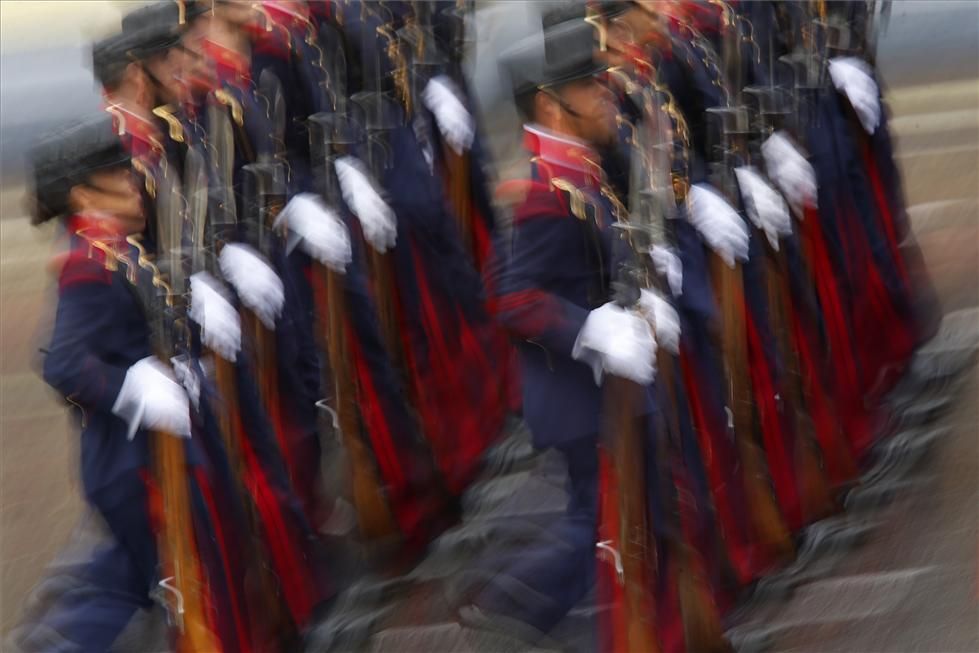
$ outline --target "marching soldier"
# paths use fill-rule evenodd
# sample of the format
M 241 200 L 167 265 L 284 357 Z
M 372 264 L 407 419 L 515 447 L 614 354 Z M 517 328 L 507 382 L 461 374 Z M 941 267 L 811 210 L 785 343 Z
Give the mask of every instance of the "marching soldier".
M 106 521 L 112 537 L 108 547 L 95 553 L 85 572 L 86 580 L 95 588 L 90 598 L 53 611 L 48 630 L 35 632 L 44 642 L 26 642 L 27 648 L 51 651 L 107 650 L 137 609 L 148 607 L 158 579 L 158 558 L 150 509 L 151 429 L 166 438 L 190 438 L 192 428 L 188 396 L 169 370 L 169 365 L 151 355 L 149 323 L 126 278 L 134 259 L 123 265 L 119 259 L 133 255 L 126 236 L 143 233 L 146 223 L 141 194 L 130 165 L 130 155 L 122 146 L 107 115 L 56 134 L 36 148 L 33 158 L 35 185 L 35 224 L 63 217 L 70 247 L 59 272 L 59 301 L 54 330 L 44 361 L 44 378 L 70 402 L 81 429 L 82 484 L 87 499 Z
M 640 197 L 644 186 L 636 187 L 644 179 L 631 169 L 639 161 L 647 161 L 651 184 L 664 197 L 651 209 L 662 214 L 664 236 L 648 252 L 662 281 L 652 304 L 660 349 L 658 384 L 663 414 L 662 424 L 672 444 L 669 460 L 661 463 L 662 473 L 675 488 L 675 512 L 667 556 L 659 562 L 662 569 L 675 568 L 686 647 L 698 650 L 725 649 L 720 630 L 718 606 L 730 602 L 724 570 L 729 566 L 741 573 L 750 541 L 738 530 L 736 514 L 747 515 L 748 507 L 734 482 L 715 505 L 717 474 L 725 468 L 715 458 L 732 455 L 723 440 L 719 451 L 702 430 L 707 386 L 698 386 L 696 397 L 690 397 L 683 373 L 690 374 L 690 356 L 704 320 L 714 319 L 713 295 L 705 277 L 700 237 L 687 219 L 686 192 L 697 155 L 690 151 L 689 125 L 672 91 L 688 95 L 696 91 L 677 82 L 691 83 L 660 27 L 658 18 L 634 2 L 616 2 L 599 5 L 602 20 L 600 41 L 606 46 L 605 55 L 613 66 L 609 81 L 619 92 L 620 143 L 608 154 L 606 172 L 626 198 Z M 717 454 L 708 459 L 702 452 L 713 449 Z
M 750 238 L 742 217 L 708 185 L 709 148 L 706 109 L 722 103 L 721 88 L 712 81 L 702 55 L 690 44 L 673 36 L 669 17 L 653 13 L 647 3 L 616 4 L 608 30 L 609 52 L 641 86 L 650 85 L 664 99 L 665 115 L 675 140 L 669 145 L 672 186 L 677 205 L 676 219 L 668 221 L 674 238 L 672 246 L 656 246 L 651 253 L 667 276 L 681 319 L 680 363 L 692 419 L 702 451 L 714 451 L 702 461 L 727 560 L 734 575 L 734 586 L 715 577 L 715 590 L 733 589 L 758 578 L 773 566 L 779 554 L 779 529 L 769 527 L 781 519 L 757 522 L 762 504 L 769 502 L 764 482 L 748 472 L 742 458 L 753 453 L 752 433 L 742 433 L 732 439 L 731 401 L 723 387 L 731 388 L 731 382 L 723 383 L 725 361 L 715 333 L 724 322 L 721 308 L 738 297 L 723 298 L 712 283 L 711 270 L 718 264 L 726 266 L 748 258 Z M 723 602 L 732 600 L 730 593 L 716 595 Z M 747 339 L 734 346 L 747 350 Z M 627 115 L 637 112 L 626 104 Z M 715 555 L 706 558 L 719 565 Z
M 538 52 L 539 36 L 519 43 L 503 55 L 518 106 L 525 117 L 524 140 L 531 155 L 532 177 L 524 182 L 526 197 L 514 214 L 511 245 L 496 285 L 498 316 L 517 342 L 522 374 L 524 413 L 536 448 L 557 450 L 568 464 L 570 499 L 565 514 L 553 528 L 562 543 L 535 542 L 459 611 L 462 621 L 478 627 L 500 627 L 535 641 L 548 632 L 596 581 L 596 544 L 618 573 L 607 590 L 624 592 L 610 636 L 626 648 L 658 650 L 653 598 L 656 574 L 649 561 L 656 543 L 651 531 L 663 528 L 655 465 L 657 446 L 652 436 L 653 390 L 656 344 L 648 321 L 628 308 L 631 283 L 623 274 L 631 257 L 613 225 L 615 216 L 602 176 L 598 148 L 610 145 L 616 136 L 615 109 L 610 92 L 597 77 L 605 68 L 594 60 L 592 28 L 578 11 L 564 13 L 559 10 L 544 17 L 543 59 Z M 616 480 L 602 490 L 613 494 L 600 498 L 599 467 L 614 459 Z M 641 516 L 629 508 L 614 508 L 607 496 L 621 496 L 622 506 L 642 505 Z M 605 541 L 599 544 L 600 499 Z M 620 456 L 623 445 L 631 449 L 633 456 Z M 604 440 L 600 434 L 612 425 Z
M 354 152 L 360 159 L 342 158 L 337 167 L 343 198 L 360 221 L 371 248 L 372 273 L 385 342 L 408 383 L 409 397 L 422 422 L 422 429 L 450 493 L 456 497 L 475 476 L 483 450 L 499 436 L 506 410 L 505 396 L 497 381 L 494 352 L 501 342 L 486 312 L 481 277 L 459 234 L 457 218 L 452 212 L 443 185 L 436 175 L 435 128 L 420 96 L 429 81 L 424 69 L 429 62 L 413 59 L 408 44 L 401 44 L 393 17 L 385 15 L 386 6 L 364 3 L 345 12 L 346 39 L 354 45 L 347 60 L 358 59 L 362 73 L 361 85 L 369 91 L 355 95 L 354 110 L 364 113 L 365 136 Z M 372 178 L 385 193 L 385 209 L 368 200 L 376 195 L 369 188 Z

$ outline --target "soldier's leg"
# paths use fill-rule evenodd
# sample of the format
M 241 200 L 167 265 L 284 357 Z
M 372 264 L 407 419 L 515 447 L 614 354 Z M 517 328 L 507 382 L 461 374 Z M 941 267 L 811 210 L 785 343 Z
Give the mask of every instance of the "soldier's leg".
M 144 609 L 153 605 L 149 595 L 156 573 L 156 551 L 147 508 L 146 492 L 141 479 L 134 474 L 101 490 L 91 499 L 111 529 L 112 541 L 96 553 L 85 569 L 86 586 L 65 596 L 45 616 L 41 624 L 57 633 L 64 640 L 53 646 L 60 651 L 107 651 L 138 609 Z M 52 644 L 45 643 L 44 650 L 52 650 Z
M 567 462 L 569 499 L 565 513 L 550 530 L 553 537 L 532 544 L 520 553 L 519 561 L 498 575 L 474 602 L 481 609 L 526 623 L 542 634 L 549 632 L 588 591 L 594 582 L 596 565 L 595 550 L 598 503 L 598 456 L 595 437 L 585 437 L 559 448 Z M 562 543 L 555 547 L 554 536 Z

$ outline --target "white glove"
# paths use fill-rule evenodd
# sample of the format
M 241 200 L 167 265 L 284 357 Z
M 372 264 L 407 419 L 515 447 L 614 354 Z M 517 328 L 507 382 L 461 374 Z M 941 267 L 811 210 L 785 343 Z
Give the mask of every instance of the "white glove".
M 337 160 L 336 169 L 344 201 L 360 221 L 365 237 L 375 250 L 383 253 L 395 245 L 397 236 L 396 216 L 391 208 L 382 198 L 369 179 L 362 163 L 353 156 L 344 156 Z
M 763 231 L 773 248 L 778 251 L 780 237 L 792 235 L 791 218 L 785 202 L 781 195 L 773 188 L 766 181 L 757 170 L 749 166 L 743 166 L 735 169 L 735 173 L 749 218 L 755 226 Z
M 454 89 L 454 85 L 449 78 L 443 75 L 438 75 L 430 80 L 423 91 L 422 98 L 425 105 L 434 115 L 439 128 L 446 141 L 455 152 L 460 155 L 471 147 L 474 136 L 473 118 L 460 100 Z
M 672 305 L 656 291 L 642 288 L 639 301 L 639 308 L 653 326 L 657 342 L 673 354 L 679 354 L 679 341 L 681 330 L 679 315 Z
M 227 361 L 234 362 L 241 347 L 241 329 L 238 313 L 229 301 L 219 281 L 206 272 L 200 272 L 193 275 L 190 280 L 191 300 L 188 315 L 190 319 L 201 327 L 201 339 L 207 347 Z
M 352 260 L 352 252 L 349 234 L 343 221 L 315 194 L 305 193 L 294 196 L 276 218 L 276 227 L 284 220 L 290 232 L 287 248 L 290 252 L 297 244 L 301 244 L 303 249 L 308 255 L 334 270 L 343 274 Z
M 807 159 L 793 144 L 787 135 L 782 132 L 775 132 L 762 144 L 761 149 L 768 175 L 787 199 L 795 214 L 801 218 L 805 207 L 814 208 L 817 204 L 817 184 L 814 169 Z
M 747 227 L 736 210 L 716 191 L 707 184 L 694 184 L 690 189 L 688 200 L 690 205 L 688 215 L 691 222 L 714 252 L 730 267 L 734 267 L 736 260 L 747 261 L 749 249 L 749 233 Z
M 260 254 L 248 245 L 231 243 L 223 246 L 219 259 L 220 269 L 225 279 L 234 286 L 243 304 L 255 313 L 268 329 L 274 329 L 276 319 L 281 313 L 285 300 L 283 283 L 271 266 Z
M 191 426 L 188 398 L 184 390 L 174 379 L 170 370 L 156 357 L 147 357 L 137 362 L 128 369 L 121 388 L 112 409 L 112 413 L 128 422 L 127 438 L 132 440 L 139 427 L 164 432 L 179 437 L 190 438 Z
M 653 261 L 657 274 L 666 279 L 673 297 L 678 297 L 682 295 L 682 288 L 683 274 L 682 263 L 680 259 L 671 248 L 661 245 L 654 245 L 649 249 L 649 254 Z
M 596 384 L 600 384 L 604 372 L 634 381 L 643 385 L 649 384 L 655 376 L 656 342 L 648 322 L 637 314 L 626 310 L 613 303 L 608 303 L 590 312 L 576 340 L 572 353 L 573 358 L 591 365 Z
M 854 109 L 863 127 L 868 134 L 873 134 L 880 123 L 881 108 L 879 101 L 879 89 L 873 78 L 870 66 L 864 61 L 855 57 L 842 57 L 829 60 L 829 72 L 834 85 L 838 91 L 846 95 Z

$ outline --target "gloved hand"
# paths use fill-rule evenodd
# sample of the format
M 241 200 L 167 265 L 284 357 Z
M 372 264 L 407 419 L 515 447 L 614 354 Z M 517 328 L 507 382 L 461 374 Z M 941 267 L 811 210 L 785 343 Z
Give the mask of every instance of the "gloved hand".
M 147 357 L 137 362 L 129 368 L 112 409 L 113 414 L 128 422 L 127 438 L 132 440 L 139 427 L 164 432 L 179 437 L 189 438 L 191 434 L 191 426 L 188 398 L 183 389 L 174 379 L 170 370 L 156 357 Z
M 789 137 L 784 132 L 775 132 L 762 144 L 761 149 L 768 175 L 783 194 L 797 216 L 802 217 L 804 208 L 813 208 L 817 206 L 817 184 L 814 169 L 803 154 L 795 147 Z
M 234 286 L 243 304 L 255 313 L 268 329 L 274 329 L 276 319 L 281 313 L 285 301 L 283 284 L 273 269 L 260 254 L 248 245 L 236 243 L 229 243 L 222 248 L 219 259 L 220 269 L 225 279 Z
M 396 217 L 393 210 L 382 198 L 369 179 L 362 163 L 353 156 L 344 156 L 337 160 L 336 169 L 344 201 L 360 221 L 366 238 L 373 248 L 382 253 L 395 246 L 397 236 Z
M 631 380 L 642 385 L 650 384 L 655 376 L 655 365 L 656 343 L 648 322 L 637 314 L 626 310 L 613 303 L 608 303 L 591 311 L 579 333 L 572 352 L 573 358 L 590 365 L 595 376 L 596 384 L 600 384 L 603 374 L 607 373 Z
M 757 170 L 749 166 L 744 166 L 734 169 L 749 218 L 755 226 L 763 231 L 772 247 L 778 252 L 779 246 L 779 238 L 792 234 L 791 219 L 785 201 L 779 193 L 767 183 Z
M 679 315 L 672 305 L 658 292 L 642 288 L 639 301 L 639 308 L 653 327 L 657 343 L 673 354 L 679 354 L 679 342 L 681 331 Z
M 734 267 L 736 260 L 747 261 L 749 249 L 749 233 L 746 225 L 738 213 L 720 194 L 707 184 L 696 184 L 691 186 L 688 198 L 690 205 L 688 218 L 714 252 L 730 267 Z
M 422 98 L 425 105 L 433 114 L 440 130 L 446 141 L 455 152 L 460 155 L 471 147 L 475 133 L 472 117 L 460 100 L 453 88 L 454 86 L 450 79 L 442 74 L 431 79 L 427 84 L 422 94 Z
M 234 362 L 241 347 L 241 328 L 238 313 L 228 300 L 219 281 L 206 272 L 198 272 L 190 278 L 191 299 L 188 315 L 190 319 L 201 327 L 201 337 L 204 344 L 223 359 Z
M 303 193 L 292 198 L 276 219 L 276 226 L 285 221 L 290 233 L 287 247 L 291 250 L 299 243 L 308 255 L 337 272 L 344 273 L 348 264 L 352 261 L 352 252 L 349 234 L 343 221 L 315 194 Z
M 653 261 L 654 267 L 657 273 L 666 279 L 670 289 L 671 294 L 675 297 L 681 296 L 683 291 L 682 287 L 683 275 L 682 263 L 680 259 L 671 248 L 663 245 L 655 245 L 650 248 L 649 253 Z
M 868 134 L 873 134 L 879 125 L 881 109 L 879 101 L 879 89 L 872 75 L 872 70 L 867 62 L 855 57 L 832 58 L 829 63 L 829 73 L 834 85 L 838 91 L 846 95 L 854 109 L 863 127 Z

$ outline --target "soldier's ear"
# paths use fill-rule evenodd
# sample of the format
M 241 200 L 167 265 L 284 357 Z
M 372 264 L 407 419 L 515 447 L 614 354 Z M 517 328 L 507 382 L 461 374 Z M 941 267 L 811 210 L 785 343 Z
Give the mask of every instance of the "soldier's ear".
M 77 213 L 88 211 L 95 208 L 95 192 L 83 184 L 75 184 L 68 193 L 68 206 L 72 212 Z
M 539 91 L 535 93 L 532 104 L 533 108 L 533 121 L 546 127 L 554 127 L 561 119 L 561 108 L 559 102 L 549 93 L 543 91 Z

